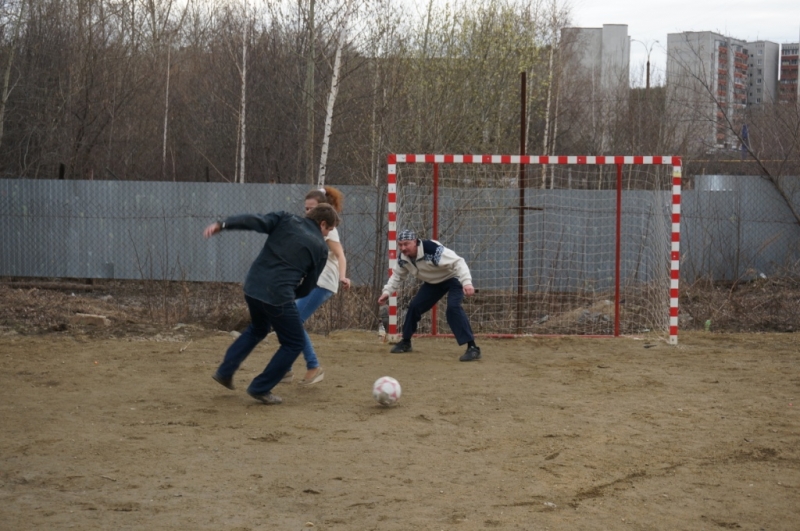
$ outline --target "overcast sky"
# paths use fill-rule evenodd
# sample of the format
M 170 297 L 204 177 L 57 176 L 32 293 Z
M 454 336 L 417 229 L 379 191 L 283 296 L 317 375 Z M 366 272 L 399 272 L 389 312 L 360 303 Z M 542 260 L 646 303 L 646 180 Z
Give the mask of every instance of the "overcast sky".
M 652 80 L 663 79 L 666 66 L 666 50 L 667 34 L 688 31 L 711 31 L 746 41 L 766 40 L 778 43 L 800 42 L 800 0 L 765 0 L 761 1 L 722 0 L 570 0 L 573 25 L 579 27 L 600 27 L 604 24 L 627 24 L 629 37 L 645 43 L 631 42 L 631 77 L 643 73 L 647 55 L 646 46 L 653 47 L 650 55 Z

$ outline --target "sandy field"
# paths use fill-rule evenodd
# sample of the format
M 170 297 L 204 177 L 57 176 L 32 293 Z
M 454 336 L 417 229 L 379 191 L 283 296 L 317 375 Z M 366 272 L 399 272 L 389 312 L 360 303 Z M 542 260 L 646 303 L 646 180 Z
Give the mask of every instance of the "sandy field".
M 210 379 L 232 337 L 227 333 L 183 327 L 169 333 L 143 337 L 98 338 L 76 332 L 26 336 L 9 330 L 0 335 L 0 384 L 2 420 L 0 435 L 0 529 L 317 530 L 613 530 L 800 530 L 800 341 L 797 334 L 751 334 L 683 333 L 677 348 L 655 339 L 536 338 L 480 341 L 484 359 L 470 364 L 456 361 L 463 350 L 450 339 L 416 338 L 412 354 L 392 354 L 373 332 L 349 331 L 313 337 L 327 377 L 309 388 L 297 384 L 304 371 L 302 359 L 295 364 L 296 382 L 275 388 L 285 403 L 267 407 L 245 395 L 246 384 L 264 367 L 276 346 L 274 335 L 254 352 L 236 376 L 237 390 L 229 391 Z M 371 398 L 372 381 L 385 374 L 399 379 L 404 393 L 396 408 L 379 407 Z

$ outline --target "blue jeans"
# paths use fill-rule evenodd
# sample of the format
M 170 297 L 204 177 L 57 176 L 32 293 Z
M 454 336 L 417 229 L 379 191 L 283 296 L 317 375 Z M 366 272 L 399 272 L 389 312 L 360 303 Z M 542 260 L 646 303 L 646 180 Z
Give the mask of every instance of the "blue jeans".
M 251 324 L 229 347 L 222 363 L 217 370 L 217 374 L 224 378 L 230 378 L 253 350 L 273 328 L 276 333 L 280 346 L 267 365 L 262 373 L 255 377 L 247 389 L 248 393 L 260 395 L 270 392 L 290 369 L 302 350 L 304 342 L 302 322 L 294 300 L 276 307 L 245 295 L 251 318 Z
M 317 286 L 306 296 L 296 301 L 297 308 L 302 322 L 304 323 L 323 303 L 333 296 L 333 292 L 324 288 Z M 319 363 L 309 336 L 305 330 L 303 330 L 304 338 L 303 353 L 307 368 L 309 370 L 319 367 Z
M 437 284 L 423 282 L 419 290 L 410 303 L 404 320 L 402 336 L 403 340 L 410 341 L 417 328 L 419 322 L 423 314 L 430 310 L 440 299 L 447 295 L 446 321 L 460 346 L 475 339 L 467 316 L 462 306 L 462 301 L 464 297 L 463 288 L 458 279 L 452 278 Z

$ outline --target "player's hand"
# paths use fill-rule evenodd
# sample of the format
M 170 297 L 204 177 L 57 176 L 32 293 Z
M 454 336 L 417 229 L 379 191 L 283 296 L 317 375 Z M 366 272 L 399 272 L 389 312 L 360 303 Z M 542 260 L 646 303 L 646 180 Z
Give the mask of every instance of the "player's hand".
M 351 282 L 349 278 L 348 278 L 345 277 L 340 279 L 340 283 L 342 284 L 345 289 L 350 289 L 351 285 Z
M 379 297 L 378 302 L 378 304 L 381 305 L 385 304 L 388 300 L 389 299 L 389 295 L 383 294 Z
M 214 222 L 205 228 L 203 235 L 207 239 L 220 232 L 221 226 L 219 222 Z
M 472 284 L 463 286 L 463 291 L 466 296 L 470 296 L 474 294 L 476 292 Z

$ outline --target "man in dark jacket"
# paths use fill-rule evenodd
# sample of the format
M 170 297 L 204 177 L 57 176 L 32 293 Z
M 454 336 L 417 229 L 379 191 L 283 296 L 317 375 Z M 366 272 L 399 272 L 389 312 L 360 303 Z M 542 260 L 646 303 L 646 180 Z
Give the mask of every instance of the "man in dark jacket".
M 250 353 L 273 329 L 276 333 L 280 346 L 262 373 L 254 378 L 246 391 L 250 396 L 266 404 L 280 404 L 283 400 L 270 392 L 289 370 L 304 347 L 303 324 L 295 304 L 296 299 L 306 296 L 314 287 L 327 259 L 328 247 L 323 238 L 339 223 L 338 215 L 330 205 L 322 204 L 313 209 L 303 218 L 284 212 L 274 212 L 264 215 L 237 215 L 209 225 L 203 232 L 206 239 L 224 230 L 248 230 L 264 233 L 269 235 L 263 248 L 251 266 L 244 284 L 244 292 L 252 323 L 229 347 L 223 361 L 213 376 L 214 380 L 229 389 L 234 389 L 233 375 Z

